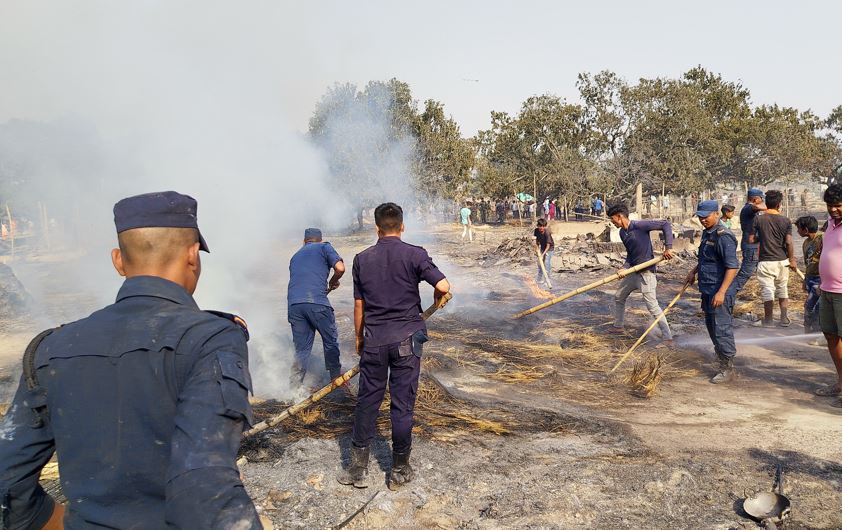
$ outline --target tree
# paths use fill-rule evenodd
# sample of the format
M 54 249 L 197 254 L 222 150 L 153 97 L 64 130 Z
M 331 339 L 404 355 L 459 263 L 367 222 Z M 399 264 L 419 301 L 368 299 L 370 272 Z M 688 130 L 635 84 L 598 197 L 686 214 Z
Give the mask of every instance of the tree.
M 475 164 L 474 145 L 471 141 L 462 138 L 458 124 L 452 118 L 445 115 L 443 103 L 433 100 L 426 100 L 424 110 L 416 119 L 419 150 L 417 164 L 418 180 L 416 186 L 431 196 L 446 197 L 455 195 L 460 188 L 470 185 L 471 171 Z

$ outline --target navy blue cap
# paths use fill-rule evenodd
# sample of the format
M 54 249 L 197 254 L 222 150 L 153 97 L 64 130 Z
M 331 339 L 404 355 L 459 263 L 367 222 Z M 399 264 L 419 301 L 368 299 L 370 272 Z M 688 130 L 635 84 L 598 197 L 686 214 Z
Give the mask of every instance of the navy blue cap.
M 697 208 L 696 215 L 698 217 L 707 217 L 713 213 L 719 211 L 719 203 L 715 200 L 706 200 L 699 203 Z
M 752 188 L 748 190 L 748 197 L 761 197 L 761 198 L 765 197 L 765 195 L 763 191 L 758 188 Z
M 197 201 L 190 196 L 171 191 L 144 194 L 125 198 L 116 203 L 113 210 L 116 229 L 118 234 L 124 231 L 137 228 L 156 227 L 187 228 L 193 228 L 197 230 L 201 250 L 209 253 L 209 248 L 198 227 L 197 220 Z
M 307 228 L 305 230 L 304 239 L 322 239 L 322 233 L 320 229 L 316 228 Z

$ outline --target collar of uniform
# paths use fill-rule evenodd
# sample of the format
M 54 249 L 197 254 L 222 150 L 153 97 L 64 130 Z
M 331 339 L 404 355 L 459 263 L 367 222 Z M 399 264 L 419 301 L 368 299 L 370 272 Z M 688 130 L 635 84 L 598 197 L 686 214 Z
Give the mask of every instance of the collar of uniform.
M 198 309 L 198 306 L 192 296 L 181 286 L 169 280 L 163 278 L 152 276 L 134 276 L 125 280 L 118 293 L 116 303 L 127 298 L 141 296 L 162 298 L 179 304 L 184 305 Z
M 721 227 L 722 228 L 728 228 L 722 223 L 721 218 L 719 222 L 711 227 L 704 230 L 704 232 L 711 233 L 712 233 L 717 229 Z
M 391 236 L 384 236 L 379 238 L 378 240 L 378 244 L 383 243 L 387 243 L 400 242 L 401 240 L 400 236 L 393 236 L 389 235 Z

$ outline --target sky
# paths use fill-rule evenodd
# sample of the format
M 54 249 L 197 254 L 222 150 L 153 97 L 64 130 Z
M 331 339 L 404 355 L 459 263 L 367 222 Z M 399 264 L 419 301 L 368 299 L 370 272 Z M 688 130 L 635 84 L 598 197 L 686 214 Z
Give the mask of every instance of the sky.
M 534 1 L 505 2 L 453 1 L 398 2 L 156 1 L 74 1 L 4 0 L 0 5 L 0 122 L 15 118 L 50 120 L 70 116 L 92 122 L 106 134 L 130 134 L 127 122 L 165 127 L 174 107 L 202 112 L 213 106 L 223 115 L 245 107 L 242 103 L 260 101 L 260 112 L 273 113 L 292 130 L 304 132 L 313 107 L 328 86 L 338 81 L 363 85 L 369 80 L 396 77 L 409 83 L 418 102 L 431 98 L 441 100 L 467 136 L 488 127 L 491 110 L 515 112 L 528 96 L 550 92 L 576 102 L 576 74 L 610 69 L 632 82 L 639 77 L 676 76 L 698 64 L 749 87 L 754 104 L 776 103 L 811 110 L 823 116 L 842 102 L 839 32 L 842 3 L 810 1 L 618 1 L 586 2 Z

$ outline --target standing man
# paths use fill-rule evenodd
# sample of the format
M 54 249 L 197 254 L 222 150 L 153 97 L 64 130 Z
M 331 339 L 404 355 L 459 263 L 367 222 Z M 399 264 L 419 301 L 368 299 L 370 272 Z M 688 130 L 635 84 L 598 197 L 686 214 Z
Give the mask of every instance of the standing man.
M 546 219 L 538 219 L 536 228 L 533 233 L 535 240 L 535 246 L 538 251 L 536 254 L 540 253 L 540 258 L 543 262 L 548 275 L 551 269 L 551 258 L 554 247 L 554 243 L 551 232 Z M 545 282 L 543 271 L 539 262 L 536 281 L 539 285 Z
M 620 237 L 627 251 L 624 269 L 638 265 L 654 258 L 650 232 L 660 229 L 664 239 L 664 248 L 663 257 L 668 260 L 672 258 L 673 233 L 669 221 L 663 220 L 629 220 L 629 211 L 625 203 L 609 207 L 608 214 L 613 225 L 620 228 Z M 623 277 L 615 295 L 614 330 L 624 330 L 625 305 L 628 296 L 635 291 L 640 291 L 646 306 L 653 318 L 657 318 L 662 312 L 657 300 L 657 282 L 654 265 L 641 271 Z M 665 317 L 658 320 L 658 327 L 663 341 L 668 345 L 672 344 L 672 333 Z
M 328 293 L 338 288 L 345 269 L 343 260 L 329 242 L 323 242 L 321 229 L 316 228 L 306 228 L 304 236 L 303 245 L 292 257 L 289 264 L 288 305 L 288 321 L 291 326 L 295 351 L 295 358 L 291 369 L 290 378 L 291 383 L 296 386 L 300 385 L 305 377 L 316 331 L 321 335 L 324 351 L 325 367 L 331 379 L 341 376 L 340 355 L 334 311 L 328 299 Z M 327 281 L 332 269 L 332 277 Z
M 598 195 L 593 202 L 593 208 L 595 216 L 600 217 L 603 215 L 604 203 Z
M 780 308 L 780 327 L 788 327 L 791 323 L 788 314 L 788 289 L 789 269 L 796 270 L 797 265 L 792 237 L 792 223 L 788 218 L 780 214 L 779 208 L 784 195 L 778 190 L 770 190 L 766 195 L 766 213 L 755 220 L 754 225 L 755 234 L 750 235 L 750 242 L 759 242 L 757 273 L 757 277 L 761 287 L 761 295 L 764 305 L 764 318 L 761 324 L 765 327 L 773 326 L 774 302 L 777 298 Z
M 421 316 L 422 309 L 418 285 L 422 280 L 435 287 L 434 300 L 440 305 L 451 287 L 445 277 L 434 264 L 426 250 L 403 242 L 400 237 L 404 229 L 402 208 L 395 203 L 383 203 L 375 209 L 378 243 L 356 255 L 353 265 L 355 307 L 354 312 L 357 352 L 360 356 L 360 376 L 358 400 L 354 416 L 350 467 L 339 474 L 338 482 L 364 489 L 368 472 L 369 446 L 376 433 L 377 416 L 388 383 L 391 400 L 390 410 L 392 430 L 392 466 L 389 476 L 389 487 L 393 489 L 412 481 L 413 470 L 409 463 L 414 406 L 417 392 L 423 345 L 427 340 L 426 326 Z
M 469 238 L 469 242 L 473 242 L 473 235 L 472 224 L 471 215 L 472 217 L 471 203 L 467 202 L 464 207 L 460 211 L 460 218 L 463 229 L 461 238 L 463 242 L 464 241 L 466 234 Z
M 696 215 L 705 229 L 702 234 L 698 254 L 698 264 L 689 273 L 686 280 L 688 285 L 693 285 L 698 272 L 698 286 L 701 296 L 701 306 L 704 313 L 706 327 L 713 344 L 719 363 L 718 373 L 712 377 L 711 383 L 718 384 L 730 381 L 734 375 L 733 360 L 736 354 L 736 348 L 733 331 L 733 309 L 737 291 L 734 282 L 740 265 L 736 255 L 737 242 L 734 234 L 720 222 L 719 205 L 713 200 L 700 202 Z
M 818 388 L 815 392 L 818 396 L 834 397 L 833 407 L 842 408 L 842 358 L 842 184 L 832 184 L 825 192 L 823 197 L 830 218 L 823 239 L 822 255 L 818 265 L 821 279 L 819 310 L 820 325 L 827 341 L 828 350 L 837 372 L 836 380 L 827 386 Z
M 480 214 L 480 219 L 482 224 L 487 224 L 488 220 L 488 215 L 489 207 L 487 201 L 483 198 L 480 202 L 479 206 Z
M 498 199 L 496 202 L 496 206 L 495 211 L 497 219 L 497 224 L 504 224 L 505 222 L 506 210 L 506 206 L 502 200 Z
M 750 188 L 747 193 L 747 201 L 739 213 L 740 227 L 742 232 L 740 246 L 742 257 L 740 269 L 734 282 L 737 291 L 741 291 L 747 282 L 757 272 L 759 244 L 752 240 L 755 220 L 760 213 L 766 211 L 767 207 L 764 204 L 764 193 L 759 188 Z
M 244 488 L 235 462 L 243 430 L 253 422 L 247 394 L 251 391 L 245 322 L 230 314 L 201 311 L 192 297 L 201 273 L 200 253 L 209 249 L 197 226 L 195 199 L 172 191 L 128 197 L 115 204 L 114 215 L 119 245 L 110 254 L 117 273 L 126 278 L 117 295 L 116 302 L 83 319 L 39 334 L 30 344 L 24 356 L 24 371 L 14 400 L 0 427 L 0 517 L 6 529 L 53 528 L 67 528 L 262 528 L 254 506 Z M 61 465 L 61 484 L 67 505 L 59 505 L 38 485 L 39 473 L 55 452 Z

